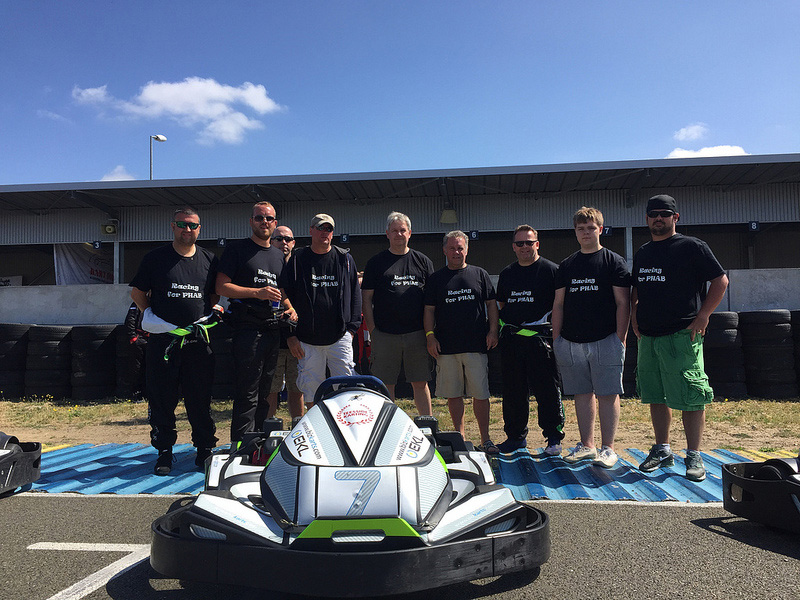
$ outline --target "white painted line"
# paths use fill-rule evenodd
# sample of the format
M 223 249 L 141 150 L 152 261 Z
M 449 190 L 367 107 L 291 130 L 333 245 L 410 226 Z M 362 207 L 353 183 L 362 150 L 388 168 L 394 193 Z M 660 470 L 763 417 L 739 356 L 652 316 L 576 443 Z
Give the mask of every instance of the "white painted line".
M 112 579 L 148 559 L 150 551 L 150 544 L 67 543 L 41 542 L 28 546 L 28 549 L 35 550 L 115 552 L 128 552 L 126 556 L 101 569 L 52 596 L 47 600 L 80 600 L 105 585 Z

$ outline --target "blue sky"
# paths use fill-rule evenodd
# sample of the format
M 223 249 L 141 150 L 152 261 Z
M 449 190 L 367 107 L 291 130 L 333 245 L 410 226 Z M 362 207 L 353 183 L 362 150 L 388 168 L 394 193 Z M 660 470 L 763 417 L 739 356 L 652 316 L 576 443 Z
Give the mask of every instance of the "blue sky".
M 787 1 L 494 1 L 236 1 L 0 1 L 0 184 L 149 178 L 149 135 L 164 134 L 168 142 L 155 144 L 154 177 L 160 179 L 379 171 L 584 162 L 720 154 L 766 154 L 800 152 L 800 3 Z

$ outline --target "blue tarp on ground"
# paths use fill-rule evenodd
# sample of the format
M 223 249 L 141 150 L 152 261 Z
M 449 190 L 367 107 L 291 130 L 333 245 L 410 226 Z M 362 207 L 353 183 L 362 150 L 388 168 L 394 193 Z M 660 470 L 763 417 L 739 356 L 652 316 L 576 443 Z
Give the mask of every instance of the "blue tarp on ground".
M 705 482 L 695 483 L 685 479 L 683 461 L 677 455 L 675 467 L 658 470 L 648 475 L 635 468 L 647 453 L 635 448 L 620 453 L 620 462 L 612 469 L 606 469 L 590 464 L 569 465 L 561 459 L 542 455 L 539 450 L 522 450 L 498 457 L 493 461 L 498 480 L 510 488 L 518 500 L 554 499 L 629 500 L 645 502 L 674 501 L 701 503 L 722 501 L 721 463 L 766 459 L 772 456 L 793 456 L 789 453 L 764 454 L 744 452 L 737 454 L 724 450 L 702 453 L 708 474 Z M 45 451 L 42 456 L 41 478 L 33 484 L 32 490 L 54 493 L 71 492 L 86 494 L 197 494 L 203 489 L 204 475 L 194 466 L 195 450 L 191 445 L 178 445 L 173 448 L 175 458 L 172 473 L 164 478 L 151 473 L 157 455 L 154 448 L 142 444 L 126 444 L 80 445 Z

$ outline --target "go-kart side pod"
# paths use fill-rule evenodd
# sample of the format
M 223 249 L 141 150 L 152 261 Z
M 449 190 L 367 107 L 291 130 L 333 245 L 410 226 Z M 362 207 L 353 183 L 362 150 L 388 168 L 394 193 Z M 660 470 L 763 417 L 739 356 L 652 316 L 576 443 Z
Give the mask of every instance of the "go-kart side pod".
M 15 490 L 20 487 L 26 486 L 39 479 L 41 468 L 41 444 L 37 442 L 20 442 L 16 437 L 0 432 L 0 494 L 4 494 Z
M 723 464 L 722 469 L 723 491 L 723 505 L 726 510 L 738 516 L 773 527 L 793 532 L 800 533 L 800 457 L 789 459 L 772 459 L 759 463 L 741 463 Z

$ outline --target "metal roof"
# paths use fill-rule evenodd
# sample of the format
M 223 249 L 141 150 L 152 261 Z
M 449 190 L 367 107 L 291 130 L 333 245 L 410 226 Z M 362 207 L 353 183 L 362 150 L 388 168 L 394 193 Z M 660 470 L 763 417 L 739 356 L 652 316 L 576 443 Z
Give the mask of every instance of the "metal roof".
M 396 198 L 443 199 L 454 197 L 512 194 L 544 198 L 577 191 L 627 190 L 631 206 L 642 191 L 701 186 L 729 190 L 779 183 L 800 183 L 800 154 L 667 159 L 564 164 L 383 172 L 141 181 L 90 182 L 8 185 L 0 186 L 0 210 L 23 211 L 39 214 L 61 209 L 93 207 L 115 217 L 119 208 L 189 205 L 198 208 L 266 200 L 279 205 L 301 202 L 328 202 L 364 204 Z

